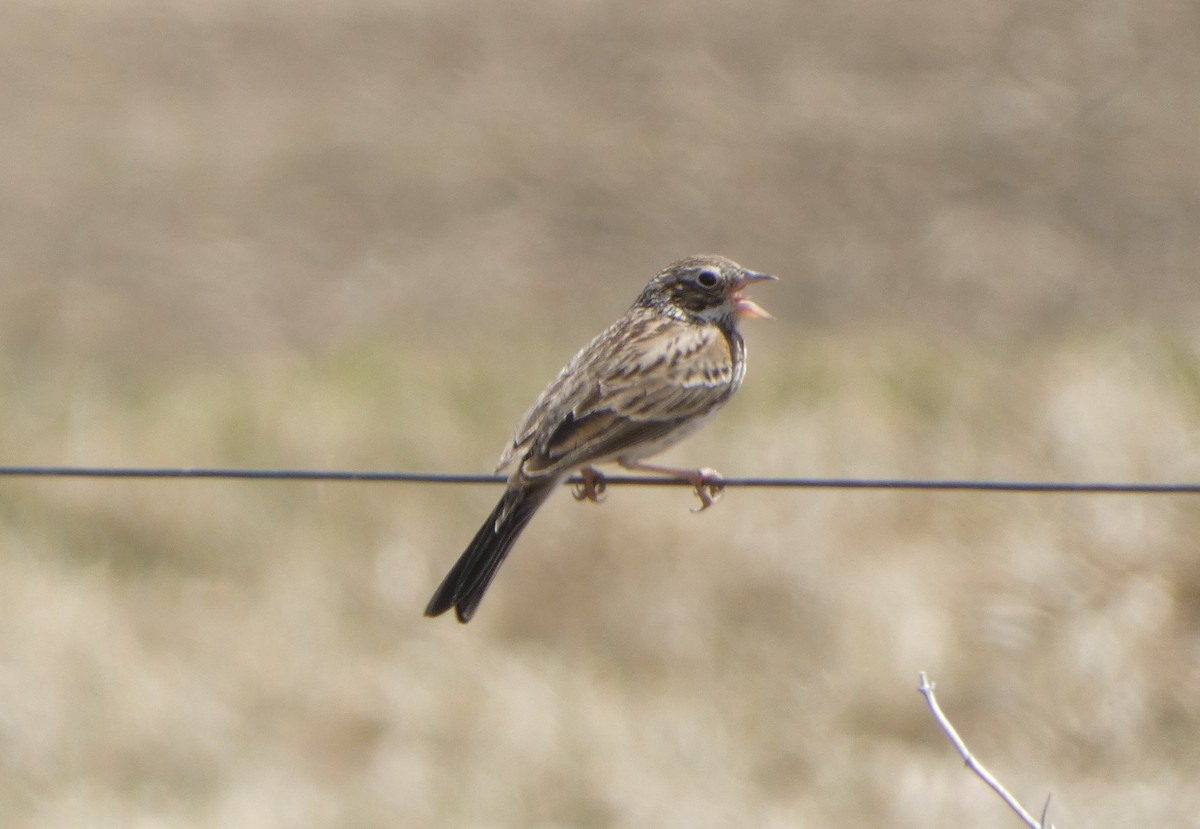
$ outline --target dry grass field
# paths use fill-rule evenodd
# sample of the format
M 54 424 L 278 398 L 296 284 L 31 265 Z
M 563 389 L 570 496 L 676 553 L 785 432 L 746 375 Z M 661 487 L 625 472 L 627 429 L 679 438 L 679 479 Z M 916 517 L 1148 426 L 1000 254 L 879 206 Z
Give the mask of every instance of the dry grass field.
M 619 315 L 657 268 L 689 252 L 720 252 L 783 279 L 754 293 L 778 319 L 746 326 L 752 362 L 743 392 L 709 428 L 663 458 L 739 474 L 1195 482 L 1200 476 L 1200 14 L 1191 0 L 1014 2 L 498 2 L 45 0 L 0 8 L 0 448 L 2 463 L 489 471 L 522 410 L 575 348 Z M 0 825 L 17 829 L 100 827 L 1013 827 L 1018 823 L 955 756 L 915 690 L 922 669 L 972 749 L 1036 812 L 1049 792 L 1058 827 L 1200 826 L 1200 497 L 736 489 L 701 516 L 683 488 L 614 488 L 600 507 L 557 496 L 538 515 L 470 626 L 420 616 L 426 599 L 499 495 L 497 488 L 390 484 L 2 479 L 0 495 Z

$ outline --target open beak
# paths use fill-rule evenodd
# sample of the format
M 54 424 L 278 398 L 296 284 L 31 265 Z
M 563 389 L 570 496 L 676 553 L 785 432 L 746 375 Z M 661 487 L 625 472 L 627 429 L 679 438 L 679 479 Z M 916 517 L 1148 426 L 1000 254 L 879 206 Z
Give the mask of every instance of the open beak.
M 747 286 L 757 282 L 770 281 L 777 281 L 778 277 L 768 274 L 745 270 L 734 285 L 731 296 L 736 313 L 740 316 L 756 319 L 772 319 L 771 315 L 755 302 L 741 295 L 741 291 Z

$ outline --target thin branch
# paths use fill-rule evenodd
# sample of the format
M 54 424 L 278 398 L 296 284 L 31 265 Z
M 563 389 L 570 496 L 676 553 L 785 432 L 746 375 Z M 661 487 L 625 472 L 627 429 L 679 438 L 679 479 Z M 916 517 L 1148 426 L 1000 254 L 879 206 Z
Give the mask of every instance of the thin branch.
M 1044 828 L 1047 824 L 1048 815 L 1052 797 L 1052 793 L 1048 793 L 1041 813 L 1040 822 Z
M 974 756 L 942 710 L 934 694 L 935 684 L 928 681 L 926 674 L 922 670 L 919 674 L 920 681 L 919 692 L 923 695 L 936 722 L 949 739 L 962 758 L 969 769 L 994 791 L 1025 824 L 1032 829 L 1054 829 L 1053 825 L 1046 826 L 1045 819 L 1049 806 L 1049 797 L 1046 803 L 1041 821 L 1033 817 Z

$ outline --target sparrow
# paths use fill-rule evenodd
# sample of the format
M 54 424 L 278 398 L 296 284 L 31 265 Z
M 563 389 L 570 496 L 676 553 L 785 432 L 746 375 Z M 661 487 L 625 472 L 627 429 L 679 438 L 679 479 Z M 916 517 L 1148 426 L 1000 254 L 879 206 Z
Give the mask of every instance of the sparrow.
M 714 469 L 678 469 L 642 463 L 643 459 L 666 449 L 699 429 L 726 403 L 742 383 L 746 369 L 746 346 L 737 326 L 740 317 L 767 318 L 771 315 L 741 293 L 748 285 L 778 278 L 746 269 L 722 256 L 702 255 L 675 261 L 653 277 L 624 315 L 582 348 L 532 404 L 501 456 L 496 472 L 511 470 L 503 496 L 436 591 L 425 609 L 425 616 L 435 617 L 453 608 L 460 623 L 468 622 L 520 533 L 553 490 L 570 474 L 580 470 L 583 482 L 576 489 L 575 498 L 600 502 L 605 482 L 593 465 L 613 461 L 625 469 L 676 477 L 691 483 L 701 503 L 696 512 L 711 506 L 722 490 L 721 477 Z

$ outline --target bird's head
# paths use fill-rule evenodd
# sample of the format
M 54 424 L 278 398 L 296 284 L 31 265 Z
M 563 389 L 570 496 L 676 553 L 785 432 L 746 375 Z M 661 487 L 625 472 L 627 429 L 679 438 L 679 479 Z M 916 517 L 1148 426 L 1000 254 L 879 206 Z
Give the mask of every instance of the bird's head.
M 743 289 L 756 282 L 777 280 L 775 276 L 746 269 L 725 257 L 703 254 L 676 261 L 659 272 L 648 284 L 639 297 L 636 305 L 651 308 L 683 319 L 732 326 L 736 325 L 737 317 L 764 319 L 771 317 L 760 305 L 742 295 Z

